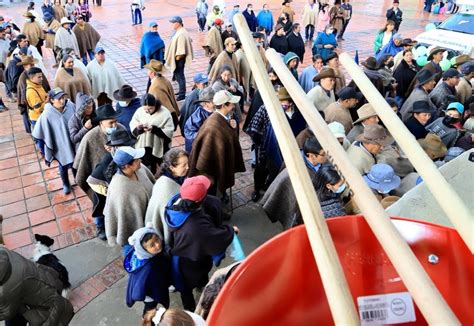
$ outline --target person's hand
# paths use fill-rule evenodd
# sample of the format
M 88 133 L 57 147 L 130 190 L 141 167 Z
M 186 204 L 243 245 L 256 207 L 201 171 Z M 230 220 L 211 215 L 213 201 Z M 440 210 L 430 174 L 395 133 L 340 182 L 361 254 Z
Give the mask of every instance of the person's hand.
M 230 126 L 234 129 L 237 128 L 237 123 L 235 119 L 231 119 L 229 122 Z
M 85 122 L 84 127 L 89 130 L 92 128 L 92 123 L 91 119 L 89 119 Z
M 236 226 L 233 226 L 234 231 L 237 235 L 238 234 L 240 233 L 240 229 Z
M 152 126 L 149 124 L 145 124 L 144 126 L 143 124 L 143 129 L 146 131 L 151 131 L 152 130 Z
M 139 124 L 138 126 L 137 124 L 137 129 L 140 130 L 144 129 L 144 124 Z

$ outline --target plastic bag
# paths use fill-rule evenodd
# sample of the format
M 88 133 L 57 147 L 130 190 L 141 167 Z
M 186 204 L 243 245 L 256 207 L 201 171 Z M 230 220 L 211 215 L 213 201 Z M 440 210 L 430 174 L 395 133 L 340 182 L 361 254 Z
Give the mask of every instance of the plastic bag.
M 241 261 L 245 259 L 245 253 L 244 253 L 242 245 L 239 238 L 237 234 L 234 234 L 234 237 L 232 242 L 230 246 L 229 245 L 230 256 L 236 261 Z

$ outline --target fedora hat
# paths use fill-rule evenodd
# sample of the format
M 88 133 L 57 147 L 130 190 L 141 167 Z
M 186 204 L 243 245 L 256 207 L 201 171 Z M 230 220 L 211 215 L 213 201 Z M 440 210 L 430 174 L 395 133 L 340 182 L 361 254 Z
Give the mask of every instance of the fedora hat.
M 434 47 L 429 53 L 428 57 L 427 58 L 428 61 L 431 61 L 432 60 L 434 55 L 438 53 L 446 51 L 447 50 L 441 47 Z
M 396 175 L 394 169 L 390 165 L 383 163 L 379 163 L 372 166 L 369 172 L 362 177 L 368 185 L 372 188 L 382 193 L 387 193 L 399 187 L 401 182 L 400 177 Z
M 63 17 L 63 19 L 62 17 L 60 23 L 61 25 L 66 24 L 72 24 L 73 22 L 69 19 L 67 17 Z
M 137 95 L 137 94 L 130 85 L 123 85 L 121 88 L 115 91 L 114 90 L 113 96 L 115 100 L 119 101 L 123 101 L 135 98 Z
M 21 61 L 17 63 L 17 66 L 30 65 L 34 65 L 38 63 L 38 62 L 39 61 L 32 56 L 28 55 L 23 58 L 22 59 Z
M 212 87 L 207 87 L 203 89 L 199 94 L 198 100 L 194 103 L 210 102 L 213 102 L 213 97 L 214 99 L 215 92 Z
M 166 73 L 167 71 L 167 70 L 161 61 L 153 59 L 151 59 L 149 63 L 143 66 L 145 68 L 152 71 L 156 73 Z
M 125 129 L 117 129 L 116 131 L 111 134 L 107 136 L 108 139 L 106 143 L 107 146 L 133 146 L 135 143 L 135 141 Z
M 368 103 L 360 107 L 357 111 L 358 119 L 353 123 L 354 125 L 364 120 L 377 115 L 372 105 Z
M 358 136 L 356 140 L 366 143 L 379 145 L 381 146 L 385 146 L 391 143 L 392 142 L 392 138 L 387 136 L 387 132 L 386 132 L 385 128 L 380 125 L 376 124 L 372 125 L 364 126 L 364 130 L 362 134 Z
M 436 75 L 436 74 L 428 70 L 421 70 L 416 76 L 417 84 L 419 85 L 423 85 L 435 79 Z
M 35 17 L 31 12 L 27 12 L 23 14 L 23 17 L 31 18 L 35 18 Z
M 432 133 L 430 133 L 423 139 L 419 139 L 418 141 L 420 145 L 423 149 L 430 157 L 432 160 L 437 159 L 443 157 L 447 154 L 447 149 L 446 145 L 442 142 L 441 138 L 437 135 Z
M 433 113 L 434 110 L 433 109 L 430 105 L 428 101 L 424 100 L 420 100 L 422 101 L 417 101 L 413 103 L 413 106 L 410 112 L 413 113 Z
M 113 104 L 108 103 L 97 108 L 96 112 L 96 116 L 94 120 L 95 124 L 103 120 L 111 119 L 115 119 L 117 118 L 119 114 L 114 109 L 112 105 Z
M 467 62 L 471 61 L 472 59 L 469 55 L 463 54 L 456 57 L 455 57 L 454 61 L 455 61 L 453 65 L 454 67 L 458 67 L 462 65 Z
M 290 95 L 285 87 L 280 87 L 278 91 L 278 100 L 281 101 L 287 100 L 292 101 L 292 99 Z
M 339 78 L 335 73 L 334 69 L 330 68 L 323 68 L 320 73 L 316 75 L 313 79 L 314 82 L 319 81 L 324 78 Z
M 379 68 L 377 64 L 377 61 L 375 57 L 370 56 L 360 64 L 368 69 L 373 70 L 377 70 Z

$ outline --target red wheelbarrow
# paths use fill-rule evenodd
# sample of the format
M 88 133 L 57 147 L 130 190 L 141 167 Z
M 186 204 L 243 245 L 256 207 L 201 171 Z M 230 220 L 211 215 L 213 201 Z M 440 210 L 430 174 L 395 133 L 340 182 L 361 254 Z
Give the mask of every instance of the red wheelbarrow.
M 213 305 L 207 321 L 208 325 L 226 326 L 241 325 L 329 325 L 334 324 L 317 267 L 315 263 L 304 226 L 299 226 L 274 237 L 250 254 L 235 271 L 228 280 Z M 362 324 L 392 324 L 423 325 L 427 324 L 387 256 L 364 219 L 358 215 L 327 219 L 327 223 L 355 304 L 358 310 Z M 474 325 L 474 260 L 467 247 L 456 231 L 450 228 L 423 222 L 399 218 L 392 218 L 393 223 L 405 239 L 428 274 L 452 310 L 463 325 Z

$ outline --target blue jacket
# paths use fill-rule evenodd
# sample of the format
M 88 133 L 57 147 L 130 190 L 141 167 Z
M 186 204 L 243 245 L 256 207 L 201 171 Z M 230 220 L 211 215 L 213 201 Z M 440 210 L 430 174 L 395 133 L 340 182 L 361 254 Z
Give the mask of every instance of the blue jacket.
M 127 107 L 122 107 L 117 101 L 116 108 L 117 113 L 118 112 L 119 116 L 117 117 L 117 121 L 125 127 L 129 133 L 131 132 L 130 127 L 130 122 L 133 116 L 137 109 L 141 107 L 140 99 L 138 98 L 134 98 Z
M 258 14 L 257 17 L 257 25 L 263 27 L 264 27 L 267 32 L 271 32 L 273 30 L 274 22 L 272 12 L 270 11 L 261 10 Z
M 185 146 L 186 152 L 190 153 L 192 148 L 192 144 L 197 135 L 198 132 L 204 122 L 212 113 L 207 111 L 200 105 L 199 105 L 196 111 L 195 110 L 187 120 L 184 127 Z
M 399 52 L 403 50 L 403 46 L 396 46 L 394 42 L 393 37 L 389 42 L 389 43 L 384 46 L 376 55 L 375 57 L 378 62 L 384 55 L 388 54 L 392 56 L 394 56 Z
M 251 13 L 247 10 L 244 10 L 242 13 L 246 20 L 249 27 L 250 31 L 255 32 L 256 30 L 257 24 L 257 20 L 255 15 L 253 11 Z
M 313 79 L 318 73 L 316 69 L 313 65 L 310 65 L 303 69 L 303 70 L 299 78 L 299 83 L 305 92 L 307 93 L 313 88 L 317 85 L 317 82 L 314 82 Z
M 165 44 L 158 32 L 146 32 L 143 36 L 141 41 L 140 48 L 140 68 L 143 68 L 144 65 L 150 62 L 151 59 L 160 60 L 164 65 L 164 58 Z
M 171 262 L 168 256 L 163 252 L 149 259 L 141 260 L 136 257 L 134 248 L 127 255 L 124 260 L 124 268 L 129 275 L 126 293 L 126 303 L 128 307 L 132 307 L 135 302 L 140 301 L 144 301 L 147 296 L 166 307 L 169 307 L 169 293 L 168 289 L 171 284 Z
M 326 61 L 327 57 L 335 51 L 333 50 L 337 47 L 337 43 L 335 35 L 332 33 L 328 35 L 328 34 L 324 32 L 325 33 L 319 33 L 313 45 L 313 55 L 314 55 L 318 54 L 322 56 L 323 60 Z M 324 46 L 330 44 L 334 46 L 335 47 L 330 49 L 328 48 L 324 48 Z

